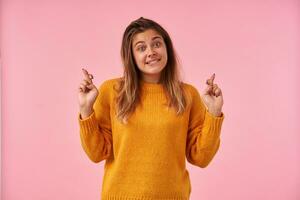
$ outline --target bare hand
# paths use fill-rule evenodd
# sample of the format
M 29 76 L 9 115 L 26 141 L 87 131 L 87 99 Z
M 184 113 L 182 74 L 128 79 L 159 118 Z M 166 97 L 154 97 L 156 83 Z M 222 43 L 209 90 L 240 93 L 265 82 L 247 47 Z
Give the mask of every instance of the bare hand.
M 208 109 L 208 111 L 216 116 L 220 116 L 221 115 L 223 103 L 224 103 L 223 98 L 222 92 L 218 85 L 214 83 L 215 74 L 214 74 L 206 81 L 207 87 L 204 91 L 202 98 Z
M 78 95 L 79 105 L 79 109 L 82 111 L 91 111 L 94 103 L 98 95 L 98 91 L 97 87 L 93 84 L 92 79 L 93 79 L 93 75 L 88 73 L 88 71 L 84 69 L 82 69 L 84 77 L 81 83 L 80 83 Z

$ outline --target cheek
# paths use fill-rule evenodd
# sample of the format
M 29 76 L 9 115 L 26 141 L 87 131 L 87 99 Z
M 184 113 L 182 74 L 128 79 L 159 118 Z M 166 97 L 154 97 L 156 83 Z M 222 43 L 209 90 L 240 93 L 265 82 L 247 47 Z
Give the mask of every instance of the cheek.
M 138 62 L 142 64 L 144 64 L 145 60 L 145 56 L 146 57 L 144 54 L 140 54 L 138 57 Z
M 164 48 L 160 53 L 165 61 L 166 63 L 168 58 L 167 52 L 166 48 L 165 50 Z
M 160 54 L 165 58 L 167 58 L 167 52 L 166 48 L 163 48 L 159 49 L 159 54 Z
M 135 60 L 138 66 L 139 66 L 143 64 L 144 64 L 145 56 L 145 55 L 140 53 L 136 53 L 134 57 L 135 57 Z
M 140 55 L 136 52 L 134 52 L 133 55 L 135 61 L 138 62 L 139 62 L 139 61 L 140 57 L 139 59 Z

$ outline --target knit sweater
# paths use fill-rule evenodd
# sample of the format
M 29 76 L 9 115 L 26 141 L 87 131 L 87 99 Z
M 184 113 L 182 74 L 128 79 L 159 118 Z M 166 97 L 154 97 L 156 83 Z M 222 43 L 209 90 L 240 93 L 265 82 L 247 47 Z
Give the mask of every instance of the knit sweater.
M 185 83 L 183 88 L 187 92 L 189 101 L 183 114 L 176 116 L 176 110 L 167 107 L 166 102 L 167 99 L 161 84 L 141 81 L 141 102 L 136 108 L 134 112 L 129 118 L 127 124 L 121 123 L 115 115 L 115 108 L 114 99 L 116 92 L 113 87 L 120 78 L 114 78 L 103 82 L 99 87 L 99 93 L 93 106 L 93 111 L 91 115 L 86 118 L 82 119 L 79 112 L 78 117 L 80 132 L 80 138 L 83 149 L 91 161 L 97 163 L 105 159 L 104 173 L 101 196 L 103 200 L 176 200 L 188 200 L 191 192 L 191 187 L 189 173 L 186 168 L 186 164 L 185 159 L 193 165 L 203 168 L 209 164 L 218 150 L 220 145 L 220 135 L 221 127 L 224 117 L 223 113 L 218 117 L 214 116 L 208 112 L 196 88 L 189 84 Z

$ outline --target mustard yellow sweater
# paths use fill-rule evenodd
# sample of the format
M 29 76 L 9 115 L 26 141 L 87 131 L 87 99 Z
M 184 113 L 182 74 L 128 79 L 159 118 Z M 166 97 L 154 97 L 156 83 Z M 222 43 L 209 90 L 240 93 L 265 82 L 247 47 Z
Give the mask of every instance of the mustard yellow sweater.
M 184 83 L 184 87 L 188 93 L 191 99 L 183 115 L 177 116 L 174 109 L 169 109 L 165 106 L 166 98 L 161 84 L 141 82 L 142 86 L 142 103 L 136 108 L 135 112 L 128 120 L 128 124 L 123 124 L 119 122 L 114 114 L 115 110 L 113 98 L 115 97 L 116 93 L 113 88 L 119 78 L 114 78 L 103 82 L 99 88 L 99 94 L 93 106 L 93 112 L 89 117 L 82 119 L 80 113 L 78 116 L 81 144 L 85 152 L 91 161 L 97 163 L 105 159 L 104 174 L 102 186 L 102 200 L 161 200 L 186 200 L 190 198 L 191 188 L 189 173 L 186 168 L 185 157 L 189 163 L 204 168 L 210 163 L 219 148 L 221 127 L 224 117 L 223 112 L 220 117 L 216 117 L 208 112 L 196 88 L 189 84 Z

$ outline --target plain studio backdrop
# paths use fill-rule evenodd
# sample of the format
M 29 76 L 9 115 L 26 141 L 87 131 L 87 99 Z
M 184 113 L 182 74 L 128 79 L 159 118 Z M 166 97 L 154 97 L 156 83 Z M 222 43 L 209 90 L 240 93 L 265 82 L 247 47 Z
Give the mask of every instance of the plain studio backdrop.
M 300 125 L 299 120 L 300 102 L 299 87 L 300 57 L 300 4 L 298 0 L 210 1 L 142 1 L 107 1 L 35 1 L 1 0 L 1 31 L 2 141 L 1 151 L 2 157 L 2 172 L 1 195 L 3 200 L 58 200 L 62 199 L 83 200 L 100 200 L 104 162 L 96 164 L 91 162 L 81 147 L 79 133 L 77 91 L 83 76 L 80 68 L 84 67 L 94 75 L 94 83 L 98 86 L 105 80 L 121 76 L 123 71 L 120 56 L 121 39 L 126 26 L 132 21 L 142 16 L 157 21 L 169 32 L 182 64 L 181 70 L 184 81 L 192 84 L 202 93 L 205 87 L 205 80 L 216 72 L 215 81 L 223 91 L 225 120 L 222 128 L 220 149 L 208 167 L 202 168 L 186 164 L 191 176 L 192 190 L 191 200 L 300 200 Z

